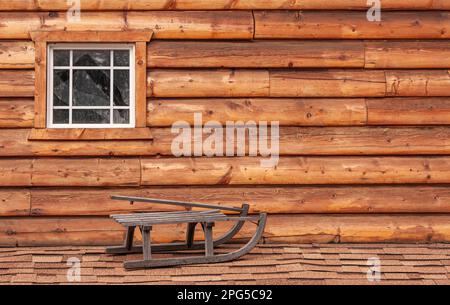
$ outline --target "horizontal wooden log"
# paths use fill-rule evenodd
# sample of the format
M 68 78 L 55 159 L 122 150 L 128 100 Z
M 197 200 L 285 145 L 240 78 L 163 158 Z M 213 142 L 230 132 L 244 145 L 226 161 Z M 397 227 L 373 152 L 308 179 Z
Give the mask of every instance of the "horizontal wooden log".
M 406 41 L 369 41 L 365 43 L 365 68 L 386 69 L 400 69 L 404 68 L 415 69 L 450 68 L 450 42 L 444 41 L 416 41 L 412 42 Z
M 333 68 L 347 67 L 352 68 L 364 68 L 364 43 L 357 41 L 343 41 L 339 42 L 331 41 L 262 41 L 240 42 L 219 42 L 185 41 L 181 42 L 169 41 L 153 41 L 148 45 L 148 67 L 171 68 L 185 68 L 204 67 L 219 68 L 223 67 L 240 68 L 312 68 L 316 67 Z
M 450 157 L 281 157 L 275 168 L 262 167 L 261 158 L 249 157 L 236 157 L 234 158 L 142 158 L 139 164 L 139 159 L 54 159 L 0 159 L 0 186 L 89 186 L 150 185 L 276 185 L 332 184 L 395 184 L 418 183 L 450 183 Z
M 447 155 L 450 148 L 450 127 L 281 127 L 279 131 L 279 155 L 284 156 L 311 155 Z M 23 129 L 0 129 L 0 157 L 33 157 L 68 156 L 72 157 L 83 156 L 116 156 L 131 157 L 160 155 L 165 156 L 173 156 L 172 146 L 178 134 L 172 133 L 170 128 L 154 128 L 152 132 L 153 140 L 125 141 L 114 140 L 72 141 L 66 140 L 62 142 L 58 140 L 46 141 L 29 141 L 29 130 Z M 191 129 L 192 139 L 190 153 L 194 155 L 193 149 L 197 143 L 202 144 L 211 134 L 204 133 L 201 141 L 196 141 Z M 224 156 L 227 144 L 235 148 L 237 144 L 237 137 L 233 140 L 223 141 L 222 153 Z M 249 150 L 248 136 L 244 141 L 244 149 L 247 155 Z M 202 155 L 206 155 L 210 145 L 205 144 L 202 151 Z M 222 134 L 224 140 L 227 134 Z M 269 136 L 268 143 L 271 141 Z
M 370 125 L 446 125 L 450 124 L 450 98 L 413 98 L 384 98 L 380 99 L 376 98 L 366 100 L 368 117 L 366 122 Z
M 126 0 L 103 1 L 99 0 L 80 0 L 81 10 L 191 10 L 216 10 L 239 9 L 300 9 L 323 10 L 346 10 L 351 9 L 366 10 L 368 5 L 366 0 L 338 0 L 334 1 L 322 0 L 309 0 L 297 1 L 275 0 L 242 0 L 238 1 L 230 0 L 198 0 L 194 1 L 190 0 L 142 0 L 138 1 Z M 26 10 L 59 10 L 64 11 L 68 10 L 72 5 L 65 0 L 18 0 L 0 3 L 0 10 L 17 10 L 21 11 Z M 445 0 L 383 0 L 382 5 L 383 9 L 420 10 L 443 10 L 450 9 L 450 4 Z
M 450 76 L 449 71 L 445 70 L 396 70 L 394 71 L 386 71 L 386 87 L 388 96 L 449 96 Z
M 143 211 L 149 212 L 181 210 L 181 207 L 135 202 L 132 206 L 128 202 L 109 199 L 111 195 L 122 195 L 208 203 L 238 207 L 243 203 L 249 203 L 251 213 L 264 212 L 274 214 L 319 213 L 450 213 L 450 188 L 446 186 L 374 186 L 310 187 L 231 187 L 149 188 L 75 188 L 59 189 L 49 188 L 33 188 L 29 191 L 25 189 L 15 190 L 4 190 L 0 192 L 0 198 L 5 198 L 11 208 L 5 210 L 5 205 L 0 216 L 17 215 L 22 215 L 26 212 L 34 216 L 80 216 L 85 215 L 96 216 Z M 29 194 L 31 190 L 31 210 Z M 11 205 L 17 201 L 17 206 Z
M 382 71 L 359 70 L 353 71 L 349 70 L 307 71 L 270 70 L 270 96 L 275 97 L 368 97 L 384 96 L 386 91 L 386 82 L 384 72 Z
M 358 126 L 366 124 L 366 117 L 368 125 L 450 125 L 450 99 L 446 97 L 414 98 L 415 97 L 399 98 L 377 98 L 361 99 L 357 98 L 341 99 L 290 99 L 286 98 L 280 99 L 255 98 L 245 99 L 154 99 L 148 100 L 147 125 L 153 127 L 169 127 L 176 121 L 180 120 L 185 121 L 192 125 L 194 120 L 194 112 L 201 113 L 204 122 L 214 120 L 223 124 L 227 121 L 279 121 L 280 126 Z M 0 128 L 32 127 L 34 114 L 33 99 L 13 99 L 0 99 Z M 140 149 L 134 150 L 135 145 L 129 141 L 130 155 L 136 154 Z M 22 143 L 24 135 L 20 134 L 17 136 L 10 134 L 18 143 Z M 148 154 L 151 150 L 146 140 L 142 145 L 147 145 L 148 149 L 144 154 Z M 57 150 L 64 154 L 65 149 L 60 146 Z M 86 147 L 90 147 L 92 143 L 85 143 Z
M 5 189 L 1 188 L 0 191 L 0 217 L 9 216 L 25 216 L 30 215 L 31 203 L 31 197 L 30 190 L 26 189 Z
M 34 105 L 32 99 L 14 99 L 10 98 L 8 99 L 0 99 L 0 128 L 7 128 L 28 127 L 32 127 L 33 123 L 34 115 Z
M 13 42 L 7 41 L 0 41 L 0 69 L 34 69 L 34 62 L 35 58 L 34 43 L 27 41 Z
M 138 185 L 140 180 L 140 170 L 139 159 L 93 159 L 0 159 L 0 186 L 93 186 L 124 185 Z
M 269 72 L 265 70 L 175 70 L 168 69 L 162 70 L 156 69 L 148 71 L 148 80 L 147 84 L 148 96 L 161 97 L 257 97 L 269 96 Z
M 444 39 L 450 37 L 450 12 L 431 11 L 425 12 L 383 12 L 381 21 L 371 22 L 367 20 L 366 12 L 349 11 L 336 13 L 332 11 L 327 12 L 315 11 L 254 11 L 255 23 L 255 38 L 260 39 L 298 38 L 305 39 Z
M 239 158 L 207 158 L 159 159 L 141 158 L 141 185 L 233 185 L 276 184 L 394 184 L 417 183 L 450 183 L 450 158 L 446 157 L 297 157 L 282 157 L 274 168 L 263 167 L 260 161 L 265 158 L 254 158 L 243 157 Z
M 217 11 L 206 14 L 200 11 L 173 11 L 169 12 L 163 11 L 149 11 L 147 12 L 83 12 L 80 20 L 75 22 L 71 21 L 65 12 L 0 12 L 0 23 L 2 27 L 0 34 L 0 39 L 30 39 L 30 31 L 47 30 L 86 31 L 94 29 L 100 31 L 147 30 L 154 31 L 153 39 L 253 39 L 253 22 L 252 11 Z
M 0 70 L 0 97 L 34 97 L 34 71 L 28 70 Z
M 381 242 L 416 242 L 420 243 L 433 242 L 450 242 L 450 231 L 449 227 L 450 215 L 418 215 L 375 215 L 371 216 L 353 215 L 271 215 L 268 219 L 262 242 L 270 243 L 275 242 L 310 243 Z M 0 223 L 0 245 L 37 246 L 92 245 L 108 245 L 119 244 L 123 242 L 124 228 L 107 217 L 58 218 L 34 217 L 36 218 L 5 218 Z M 155 227 L 152 233 L 152 240 L 156 243 L 183 240 L 185 236 L 185 224 L 177 225 L 163 225 Z M 237 236 L 236 240 L 251 237 L 255 229 L 254 224 L 246 224 Z M 222 234 L 230 225 L 222 222 L 216 224 L 215 234 Z M 203 236 L 198 228 L 196 239 L 202 239 Z
M 120 185 L 138 185 L 140 180 L 140 168 L 139 159 L 72 159 L 68 160 L 60 159 L 34 159 L 31 179 L 31 185 L 42 186 L 97 186 Z
M 296 70 L 292 71 L 284 70 L 224 70 L 185 70 L 155 69 L 148 72 L 148 95 L 155 97 L 264 97 L 268 96 L 275 97 L 349 97 L 384 96 L 386 89 L 384 71 L 344 70 L 315 70 L 308 71 Z
M 450 85 L 450 77 L 447 70 L 388 70 L 384 71 L 374 70 L 272 70 L 258 69 L 254 70 L 244 69 L 211 69 L 190 70 L 168 69 L 149 70 L 147 77 L 148 87 L 147 96 L 152 97 L 294 97 L 364 97 L 397 96 L 447 96 Z M 34 96 L 34 72 L 30 70 L 0 70 L 0 97 L 29 97 Z
M 264 40 L 223 42 L 225 41 L 164 41 L 154 40 L 148 46 L 148 59 L 147 63 L 149 68 L 295 68 L 351 68 L 402 69 L 406 68 L 415 69 L 450 68 L 450 43 L 442 40 L 432 41 L 356 41 L 304 40 L 300 41 L 286 40 Z M 0 69 L 34 69 L 34 44 L 28 41 L 0 41 Z
M 177 120 L 185 121 L 192 125 L 194 124 L 194 113 L 201 113 L 204 122 L 213 120 L 224 124 L 228 121 L 279 121 L 280 126 L 290 125 L 295 126 L 320 126 L 361 125 L 365 124 L 367 113 L 364 99 L 275 99 L 254 98 L 250 99 L 150 99 L 148 103 L 147 126 L 170 126 Z

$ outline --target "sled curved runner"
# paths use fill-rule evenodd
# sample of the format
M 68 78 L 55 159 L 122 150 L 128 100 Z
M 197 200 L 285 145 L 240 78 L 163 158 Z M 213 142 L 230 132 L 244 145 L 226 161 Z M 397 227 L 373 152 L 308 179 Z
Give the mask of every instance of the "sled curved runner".
M 106 248 L 106 252 L 113 254 L 143 253 L 144 259 L 139 261 L 130 261 L 124 263 L 125 268 L 143 268 L 205 263 L 223 262 L 239 258 L 254 248 L 262 236 L 266 221 L 266 213 L 258 216 L 248 216 L 249 204 L 243 204 L 241 208 L 206 204 L 136 197 L 112 196 L 112 199 L 134 202 L 144 202 L 166 204 L 182 206 L 189 208 L 196 207 L 208 209 L 204 212 L 193 211 L 125 214 L 119 215 L 110 215 L 116 221 L 127 227 L 127 232 L 123 246 Z M 175 224 L 178 223 L 187 223 L 186 241 L 173 243 L 151 245 L 150 234 L 153 225 L 162 224 Z M 232 239 L 241 229 L 246 221 L 257 221 L 258 226 L 254 235 L 246 245 L 239 250 L 226 254 L 214 255 L 214 248 Z M 151 259 L 151 253 L 158 252 L 202 249 L 205 248 L 205 257 L 190 257 L 167 259 Z M 216 221 L 235 221 L 234 226 L 226 233 L 217 239 L 213 240 L 212 231 Z M 133 237 L 136 226 L 141 230 L 143 238 L 143 246 L 133 246 Z M 194 232 L 197 224 L 201 224 L 205 237 L 205 241 L 194 242 Z M 240 212 L 235 216 L 222 214 L 220 210 Z

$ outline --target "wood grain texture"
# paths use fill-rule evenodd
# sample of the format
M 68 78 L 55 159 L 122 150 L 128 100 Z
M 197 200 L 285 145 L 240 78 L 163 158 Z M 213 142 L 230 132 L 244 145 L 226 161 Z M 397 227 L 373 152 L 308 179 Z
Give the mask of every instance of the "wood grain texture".
M 281 127 L 279 131 L 279 155 L 284 156 L 313 155 L 408 155 L 447 155 L 450 148 L 450 127 Z M 151 139 L 143 140 L 119 140 L 112 138 L 105 140 L 91 137 L 91 135 L 104 139 L 104 134 L 81 133 L 76 129 L 68 133 L 57 133 L 51 141 L 46 129 L 41 136 L 38 129 L 34 139 L 30 140 L 29 130 L 23 129 L 0 129 L 0 157 L 45 157 L 110 156 L 135 157 L 144 156 L 173 156 L 172 145 L 179 133 L 172 133 L 170 128 L 156 128 L 152 130 Z M 227 144 L 235 149 L 237 138 L 224 143 L 222 152 L 224 156 Z M 243 141 L 247 155 L 249 149 L 248 138 Z M 206 156 L 209 147 L 206 143 L 201 155 Z M 198 142 L 191 140 L 191 152 L 193 155 L 192 149 Z M 206 132 L 203 136 L 203 142 L 210 136 Z M 268 144 L 271 139 L 269 135 Z
M 375 215 L 371 216 L 355 215 L 269 215 L 262 242 L 271 243 L 287 242 L 294 243 L 329 243 L 348 242 L 352 243 L 381 242 L 450 242 L 450 230 L 449 226 L 450 216 L 446 215 L 420 215 Z M 91 217 L 75 218 L 67 217 L 55 218 L 40 217 L 36 218 L 8 218 L 0 223 L 0 245 L 34 246 L 39 245 L 59 246 L 70 245 L 106 245 L 121 244 L 124 236 L 124 228 L 112 220 L 105 217 Z M 156 243 L 182 240 L 185 236 L 185 226 L 179 225 L 162 225 L 154 228 L 151 239 Z M 238 235 L 237 239 L 249 238 L 254 232 L 254 224 L 246 224 Z M 215 235 L 223 234 L 230 225 L 222 222 L 215 226 Z M 203 237 L 199 230 L 196 239 Z M 140 240 L 139 234 L 136 239 Z
M 0 155 L 12 157 L 19 156 L 71 156 L 75 157 L 90 156 L 128 156 L 151 155 L 155 155 L 157 149 L 151 139 L 143 140 L 82 140 L 78 141 L 74 140 L 44 140 L 32 141 L 28 140 L 30 133 L 30 129 L 0 129 L 0 134 L 6 138 L 0 139 Z M 65 135 L 58 132 L 57 136 L 61 138 Z
M 0 97 L 33 97 L 35 89 L 35 75 L 34 71 L 30 70 L 0 70 Z
M 47 43 L 42 41 L 36 41 L 35 44 L 36 51 L 35 56 L 35 71 L 34 108 L 34 128 L 45 128 L 47 124 Z
M 370 40 L 366 41 L 346 40 L 337 41 L 323 40 L 284 40 L 224 41 L 173 41 L 155 40 L 148 45 L 147 52 L 148 56 L 147 67 L 152 68 L 294 68 L 334 68 L 401 69 L 405 68 L 414 69 L 450 68 L 450 43 L 443 40 L 402 41 L 398 40 L 391 41 L 387 40 L 379 41 Z M 27 41 L 0 41 L 0 69 L 34 69 L 34 44 Z M 108 32 L 116 35 L 107 35 L 111 38 L 127 32 Z
M 265 168 L 260 165 L 260 158 L 207 158 L 159 159 L 141 158 L 141 164 L 142 168 L 141 185 L 248 185 L 271 184 L 396 184 L 419 183 L 450 183 L 450 158 L 446 157 L 297 157 L 286 157 L 280 158 L 279 162 L 275 168 Z
M 386 71 L 386 87 L 388 96 L 448 96 L 449 92 L 448 87 L 450 84 L 450 73 L 446 70 L 411 70 L 407 71 L 399 70 L 393 71 Z
M 34 159 L 31 177 L 31 184 L 34 186 L 97 186 L 120 185 L 138 185 L 140 180 L 140 170 L 139 159 L 95 159 Z
M 243 69 L 235 70 L 226 69 L 210 70 L 190 70 L 160 69 L 149 70 L 147 78 L 147 87 L 148 89 L 147 96 L 158 97 L 246 97 L 260 97 L 269 96 L 269 72 L 265 70 L 247 70 Z
M 450 85 L 450 78 L 448 70 L 344 70 L 337 69 L 327 70 L 310 70 L 222 69 L 155 69 L 147 71 L 147 97 L 280 97 L 371 97 L 394 96 L 447 96 Z M 0 70 L 0 97 L 29 97 L 34 95 L 34 72 L 29 70 Z
M 0 128 L 10 127 L 14 128 L 23 127 L 32 127 L 34 118 L 34 104 L 32 99 L 28 99 L 22 98 L 18 99 L 10 98 L 0 98 Z
M 368 22 L 365 11 L 360 12 L 354 11 L 349 11 L 337 13 L 332 11 L 327 12 L 315 11 L 255 11 L 255 38 L 260 39 L 298 38 L 305 39 L 444 39 L 450 37 L 450 13 L 446 12 L 433 11 L 409 12 L 383 12 L 383 17 L 381 21 L 377 22 Z
M 211 98 L 207 99 L 149 99 L 148 106 L 147 126 L 171 126 L 174 121 L 182 120 L 194 125 L 194 113 L 201 113 L 204 122 L 214 120 L 223 124 L 227 121 L 279 121 L 280 126 L 290 125 L 295 126 L 316 126 L 361 125 L 365 124 L 367 113 L 364 99 L 300 99 L 252 98 L 245 99 Z
M 68 21 L 66 12 L 0 12 L 0 24 L 2 28 L 0 39 L 29 39 L 32 31 L 44 30 L 55 31 L 88 31 L 94 29 L 98 31 L 149 30 L 154 31 L 154 38 L 161 39 L 251 39 L 253 35 L 253 19 L 251 11 L 219 11 L 206 14 L 200 11 L 159 11 L 133 12 L 83 12 L 83 16 L 80 21 L 74 22 Z
M 366 0 L 337 0 L 333 1 L 323 0 L 305 0 L 301 1 L 297 0 L 293 1 L 279 0 L 217 0 L 213 1 L 207 0 L 137 0 L 116 0 L 112 1 L 90 0 L 80 0 L 82 10 L 191 10 L 203 10 L 254 9 L 295 9 L 328 10 L 366 10 L 368 6 Z M 71 7 L 65 0 L 17 0 L 10 2 L 4 2 L 0 4 L 0 10 L 58 10 L 65 11 Z M 445 0 L 383 0 L 382 4 L 384 9 L 415 10 L 443 10 L 450 9 L 450 4 Z
M 369 97 L 384 96 L 386 91 L 386 82 L 384 72 L 380 71 L 360 70 L 314 70 L 308 71 L 298 70 L 294 71 L 284 70 L 270 70 L 270 97 Z
M 397 97 L 395 98 L 334 98 L 330 99 L 304 98 L 259 98 L 239 99 L 220 98 L 198 99 L 149 99 L 147 106 L 147 125 L 151 127 L 170 127 L 174 121 L 181 120 L 185 121 L 192 125 L 194 119 L 193 112 L 202 113 L 203 122 L 214 120 L 223 123 L 227 121 L 279 121 L 281 126 L 361 126 L 365 124 L 373 125 L 450 125 L 450 99 L 446 97 L 427 97 L 423 98 L 409 97 Z M 33 100 L 25 98 L 2 98 L 0 102 L 0 128 L 9 128 L 32 127 L 34 115 Z M 22 142 L 20 137 L 12 136 Z
M 35 52 L 33 43 L 28 41 L 14 41 L 0 41 L 0 69 L 34 69 L 34 54 Z
M 365 42 L 365 68 L 372 68 L 379 69 L 390 68 L 399 69 L 404 68 L 415 69 L 450 68 L 450 42 L 445 41 L 415 41 L 411 42 L 407 41 L 369 41 Z
M 440 98 L 420 98 L 410 97 L 408 98 L 385 98 L 379 99 L 375 98 L 366 100 L 368 117 L 366 122 L 370 125 L 446 125 L 450 124 L 450 99 L 446 97 Z
M 31 197 L 30 190 L 26 189 L 10 189 L 4 188 L 0 190 L 0 217 L 13 216 L 25 216 L 30 215 L 31 203 Z
M 192 68 L 199 67 L 220 68 L 224 67 L 239 68 L 310 68 L 314 67 L 335 68 L 343 67 L 356 68 L 364 68 L 364 43 L 357 41 L 308 41 L 257 41 L 241 42 L 177 41 L 152 41 L 148 47 L 148 66 L 152 68 Z
M 12 208 L 13 201 L 19 196 L 23 204 L 23 209 L 11 209 L 9 213 L 19 216 L 25 211 L 34 216 L 79 216 L 86 215 L 95 216 L 142 211 L 150 212 L 180 210 L 180 207 L 136 202 L 132 205 L 127 202 L 110 199 L 111 194 L 120 194 L 124 195 L 208 203 L 231 206 L 239 206 L 243 203 L 249 203 L 251 213 L 265 212 L 273 214 L 319 213 L 362 213 L 450 213 L 450 189 L 445 186 L 330 186 L 317 187 L 302 186 L 298 187 L 215 187 L 123 188 L 57 188 L 31 188 L 31 201 L 27 190 L 20 189 L 19 191 L 6 190 L 0 193 L 0 198 L 5 198 Z
M 139 165 L 139 159 L 54 159 L 0 159 L 0 186 L 96 186 L 145 185 L 264 185 L 284 184 L 288 185 L 299 184 L 377 184 L 450 183 L 450 159 L 446 157 L 281 157 L 276 168 L 266 168 L 261 166 L 259 158 L 238 157 L 234 158 L 142 158 Z

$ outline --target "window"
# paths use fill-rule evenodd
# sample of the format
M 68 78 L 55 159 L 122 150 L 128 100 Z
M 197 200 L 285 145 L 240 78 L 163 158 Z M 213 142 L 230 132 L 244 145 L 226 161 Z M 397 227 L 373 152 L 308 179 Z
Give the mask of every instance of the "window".
M 134 91 L 134 61 L 135 53 L 133 44 L 61 44 L 48 44 L 48 72 L 47 107 L 47 128 L 100 128 L 135 127 L 134 114 L 135 110 Z
M 34 127 L 29 134 L 28 140 L 124 140 L 151 139 L 150 129 L 146 127 L 147 115 L 147 45 L 154 32 L 145 30 L 133 31 L 129 30 L 119 31 L 49 31 L 31 31 L 30 35 L 35 44 L 35 104 Z

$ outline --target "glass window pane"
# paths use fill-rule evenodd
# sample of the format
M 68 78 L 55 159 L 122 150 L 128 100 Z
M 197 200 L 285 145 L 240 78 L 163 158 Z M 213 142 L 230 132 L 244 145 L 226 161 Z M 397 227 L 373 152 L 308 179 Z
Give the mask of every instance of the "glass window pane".
M 56 124 L 68 124 L 69 122 L 69 110 L 67 109 L 54 109 L 53 112 L 53 123 Z
M 110 50 L 73 50 L 73 65 L 76 66 L 110 66 Z
M 113 123 L 118 124 L 128 124 L 129 122 L 129 110 L 127 109 L 115 109 L 113 112 Z
M 110 70 L 73 70 L 73 106 L 110 106 Z
M 54 70 L 53 73 L 53 102 L 54 106 L 68 106 L 69 104 L 69 70 Z
M 117 106 L 128 106 L 129 104 L 129 96 L 130 94 L 129 89 L 130 89 L 129 82 L 130 84 L 129 75 L 129 70 L 115 70 L 114 73 L 114 105 Z
M 53 50 L 53 65 L 56 66 L 69 66 L 70 64 L 70 51 L 68 50 Z
M 108 109 L 73 109 L 72 116 L 72 123 L 77 124 L 106 124 L 110 122 L 110 110 Z
M 129 66 L 129 55 L 130 51 L 128 50 L 115 50 L 114 53 L 114 66 Z

